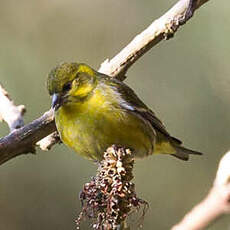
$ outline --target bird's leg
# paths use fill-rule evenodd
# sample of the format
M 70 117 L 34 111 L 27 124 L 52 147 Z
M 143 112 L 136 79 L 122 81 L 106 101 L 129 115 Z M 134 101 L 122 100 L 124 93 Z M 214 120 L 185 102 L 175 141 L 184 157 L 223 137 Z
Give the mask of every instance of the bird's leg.
M 183 17 L 179 19 L 179 24 L 182 25 L 186 23 L 193 15 L 197 5 L 198 0 L 190 0 L 189 3 L 188 7 Z

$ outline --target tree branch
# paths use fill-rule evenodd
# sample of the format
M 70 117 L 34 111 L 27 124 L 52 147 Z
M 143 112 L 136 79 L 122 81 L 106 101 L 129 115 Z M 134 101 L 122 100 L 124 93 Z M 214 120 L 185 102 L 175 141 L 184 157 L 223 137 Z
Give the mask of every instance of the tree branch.
M 193 208 L 182 220 L 182 221 L 173 227 L 172 230 L 200 230 L 205 228 L 213 222 L 222 215 L 230 213 L 230 156 L 230 152 L 227 152 L 222 158 L 219 164 L 219 166 L 214 184 L 206 198 L 200 203 Z
M 115 77 L 121 80 L 124 80 L 124 77 L 128 69 L 133 64 L 143 55 L 150 49 L 161 41 L 167 39 L 171 38 L 180 26 L 180 19 L 183 18 L 189 4 L 189 0 L 180 0 L 166 13 L 158 19 L 154 21 L 151 25 L 138 35 L 123 49 L 113 58 L 111 60 L 107 59 L 102 63 L 99 72 Z M 196 4 L 196 9 L 200 7 L 203 4 L 209 0 L 199 0 Z
M 134 38 L 122 51 L 109 61 L 108 59 L 102 63 L 99 72 L 101 72 L 121 80 L 124 80 L 125 74 L 132 64 L 133 64 L 150 49 L 162 40 L 171 38 L 180 26 L 180 19 L 183 18 L 189 4 L 189 0 L 180 0 L 166 13 L 161 17 L 153 22 L 148 28 Z M 37 144 L 42 148 L 48 150 L 53 144 L 57 143 L 57 139 L 48 137 L 45 137 L 54 131 L 55 131 L 55 125 L 53 119 L 53 113 L 50 111 L 41 117 L 20 129 L 15 132 L 8 135 L 0 140 L 0 164 L 1 164 L 21 154 L 35 151 L 35 144 L 44 137 L 44 139 Z M 196 0 L 196 9 L 209 0 Z
M 49 134 L 55 131 L 57 129 L 56 128 L 53 117 L 53 111 L 51 110 L 45 113 L 44 114 L 44 115 L 25 126 L 16 130 L 15 130 L 8 135 L 0 139 L 0 164 L 2 164 L 7 161 L 19 155 L 29 153 L 35 153 L 35 146 L 37 142 Z

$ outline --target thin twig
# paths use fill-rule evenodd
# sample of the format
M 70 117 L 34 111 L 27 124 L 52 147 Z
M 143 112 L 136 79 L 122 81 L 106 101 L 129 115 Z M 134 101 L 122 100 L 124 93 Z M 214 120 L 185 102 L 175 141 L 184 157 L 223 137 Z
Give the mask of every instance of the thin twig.
M 56 130 L 55 132 L 50 134 L 47 136 L 46 136 L 42 139 L 36 143 L 36 146 L 40 148 L 41 150 L 46 151 L 50 150 L 55 144 L 60 143 L 61 143 L 60 137 L 59 136 Z
M 57 131 L 56 131 L 52 133 L 47 136 L 36 143 L 36 146 L 38 146 L 42 149 L 40 150 L 46 151 L 50 150 L 52 147 L 54 145 L 58 143 L 61 143 L 61 141 Z
M 24 105 L 22 105 L 16 106 L 9 96 L 8 92 L 0 85 L 0 120 L 4 120 L 8 125 L 11 132 L 12 131 L 21 127 L 24 126 L 23 116 L 26 110 Z
M 110 60 L 106 60 L 101 66 L 99 71 L 106 74 L 118 78 L 116 79 L 124 80 L 125 74 L 129 67 L 151 48 L 157 44 L 162 40 L 170 38 L 176 32 L 179 27 L 179 21 L 186 11 L 190 0 L 180 0 L 166 13 L 161 17 L 153 22 L 149 27 L 136 37 L 118 54 L 114 58 Z M 47 115 L 37 119 L 37 127 L 32 126 L 33 122 L 14 133 L 14 138 L 9 135 L 1 139 L 0 140 L 0 164 L 5 162 L 20 154 L 27 153 L 31 151 L 31 146 L 33 146 L 32 149 L 34 152 L 34 144 L 38 141 L 43 137 L 46 138 L 37 144 L 43 144 L 47 150 L 57 142 L 54 138 L 45 137 L 50 134 L 55 130 L 54 125 L 53 119 L 53 115 L 51 113 L 47 114 Z M 198 8 L 209 0 L 198 0 L 197 3 L 196 9 Z M 30 133 L 34 133 L 31 136 L 26 134 L 25 130 Z M 13 144 L 14 148 L 11 148 Z M 5 152 L 7 149 L 7 155 Z M 36 142 L 33 140 L 36 139 Z M 43 119 L 47 119 L 46 121 Z
M 202 202 L 197 205 L 187 214 L 185 216 L 182 221 L 173 227 L 172 230 L 200 230 L 205 228 L 213 222 L 222 215 L 230 213 L 230 151 L 221 159 L 214 184 L 206 198 Z

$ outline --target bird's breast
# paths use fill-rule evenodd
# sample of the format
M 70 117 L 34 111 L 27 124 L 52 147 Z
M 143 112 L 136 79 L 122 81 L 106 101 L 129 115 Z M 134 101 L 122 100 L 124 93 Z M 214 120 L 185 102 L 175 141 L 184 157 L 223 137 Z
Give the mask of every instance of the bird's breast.
M 113 99 L 109 100 L 98 93 L 95 93 L 89 100 L 83 103 L 75 103 L 63 106 L 56 112 L 55 117 L 57 128 L 60 134 L 62 141 L 77 152 L 82 155 L 89 158 L 98 160 L 102 159 L 103 154 L 107 147 L 111 146 L 113 144 L 119 145 L 130 148 L 134 151 L 135 156 L 142 157 L 151 153 L 153 149 L 154 134 L 150 126 L 142 119 L 133 113 L 126 110 L 121 109 L 118 102 Z

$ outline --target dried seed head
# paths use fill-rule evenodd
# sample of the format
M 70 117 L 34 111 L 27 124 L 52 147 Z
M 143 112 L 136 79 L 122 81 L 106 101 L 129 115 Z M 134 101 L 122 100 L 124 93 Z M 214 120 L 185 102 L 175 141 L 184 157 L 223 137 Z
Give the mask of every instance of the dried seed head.
M 79 230 L 80 223 L 84 217 L 87 217 L 93 221 L 92 226 L 94 230 L 117 230 L 126 220 L 128 216 L 133 210 L 137 210 L 142 206 L 147 206 L 147 203 L 136 196 L 135 188 L 134 184 L 130 181 L 133 177 L 132 173 L 134 162 L 131 150 L 113 145 L 107 149 L 107 150 L 104 154 L 104 159 L 100 164 L 96 175 L 90 182 L 85 184 L 82 191 L 79 196 L 82 203 L 82 211 L 76 221 Z M 143 212 L 144 214 L 145 208 Z

